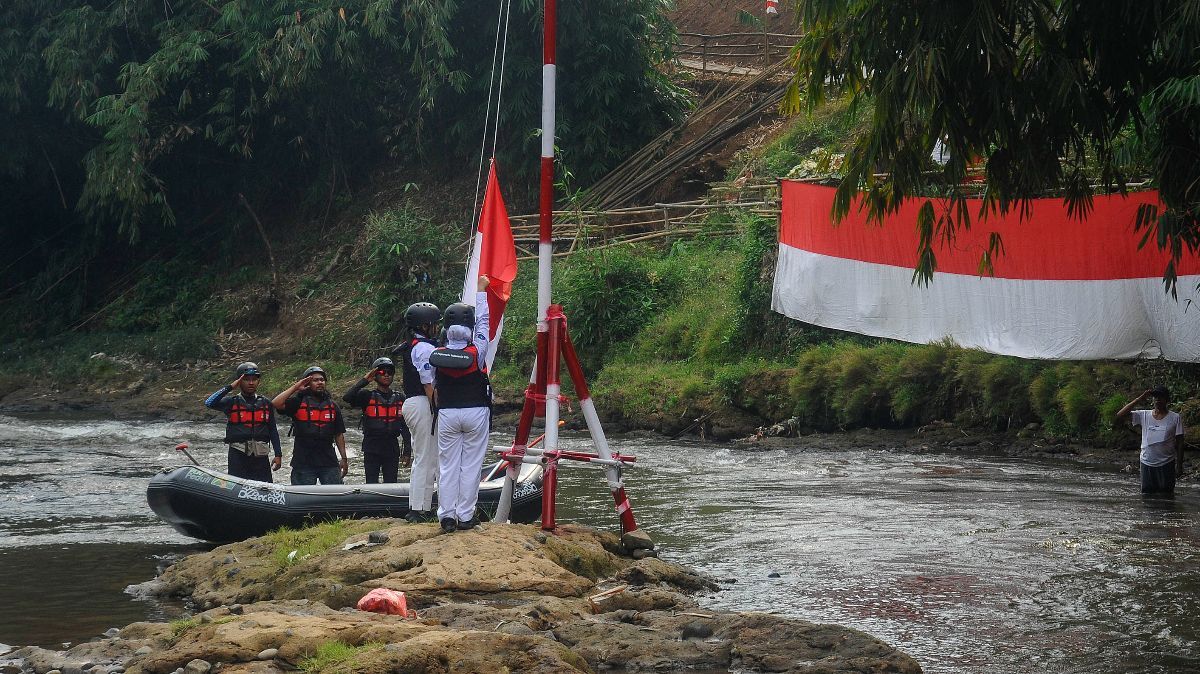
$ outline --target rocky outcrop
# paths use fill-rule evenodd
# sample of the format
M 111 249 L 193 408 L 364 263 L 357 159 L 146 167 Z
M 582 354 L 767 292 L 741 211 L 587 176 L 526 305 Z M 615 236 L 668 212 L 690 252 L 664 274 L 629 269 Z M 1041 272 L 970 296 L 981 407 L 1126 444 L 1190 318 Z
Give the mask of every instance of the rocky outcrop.
M 268 536 L 222 547 L 180 560 L 155 581 L 156 592 L 186 597 L 202 610 L 193 617 L 171 623 L 136 623 L 64 652 L 22 648 L 7 657 L 25 671 L 167 673 L 322 671 L 353 672 L 547 672 L 737 670 L 776 672 L 920 672 L 917 662 L 888 645 L 856 630 L 760 614 L 731 613 L 701 609 L 691 594 L 714 589 L 713 582 L 692 570 L 654 557 L 633 560 L 618 536 L 569 525 L 549 535 L 532 526 L 487 524 L 476 530 L 441 536 L 436 527 L 380 519 L 376 533 L 361 530 L 305 555 L 281 549 L 279 537 Z M 355 601 L 377 586 L 403 591 L 419 616 L 409 619 L 354 610 Z M 315 527 L 314 538 L 330 533 Z

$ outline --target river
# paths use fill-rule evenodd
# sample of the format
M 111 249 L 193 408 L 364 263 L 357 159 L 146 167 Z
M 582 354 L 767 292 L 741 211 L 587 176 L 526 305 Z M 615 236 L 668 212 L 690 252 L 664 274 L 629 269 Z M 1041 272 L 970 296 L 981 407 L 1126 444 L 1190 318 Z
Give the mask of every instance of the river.
M 1005 458 L 914 452 L 882 444 L 870 449 L 826 439 L 812 446 L 758 451 L 728 446 L 625 437 L 614 444 L 640 458 L 626 479 L 638 522 L 658 540 L 663 556 L 695 567 L 721 580 L 722 590 L 701 600 L 713 608 L 763 611 L 814 621 L 844 624 L 877 636 L 914 656 L 928 673 L 1179 673 L 1200 671 L 1200 583 L 1195 572 L 1200 536 L 1200 495 L 1188 484 L 1174 501 L 1142 501 L 1130 475 L 1069 464 L 1032 463 Z M 173 444 L 187 438 L 197 459 L 208 466 L 224 466 L 220 424 L 0 418 L 0 643 L 62 647 L 136 620 L 173 618 L 183 609 L 125 589 L 152 577 L 157 567 L 200 546 L 158 522 L 145 505 L 144 484 L 159 469 L 179 462 Z M 570 465 L 562 469 L 559 519 L 612 528 L 617 522 L 600 472 L 590 466 Z M 568 436 L 565 446 L 584 448 L 587 439 Z M 352 460 L 352 474 L 361 478 L 361 463 Z

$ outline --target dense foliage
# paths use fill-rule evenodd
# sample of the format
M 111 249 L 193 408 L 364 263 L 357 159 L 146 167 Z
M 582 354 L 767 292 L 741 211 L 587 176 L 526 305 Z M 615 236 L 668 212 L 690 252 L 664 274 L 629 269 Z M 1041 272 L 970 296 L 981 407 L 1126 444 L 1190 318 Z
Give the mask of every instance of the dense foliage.
M 829 89 L 852 94 L 854 104 L 871 107 L 870 129 L 847 153 L 836 209 L 844 215 L 856 190 L 865 190 L 868 207 L 876 217 L 896 210 L 902 200 L 920 194 L 948 195 L 954 205 L 941 214 L 925 207 L 917 224 L 922 236 L 920 277 L 927 282 L 936 268 L 935 246 L 989 211 L 1020 209 L 1029 198 L 1061 193 L 1078 213 L 1086 213 L 1094 190 L 1123 191 L 1127 180 L 1148 176 L 1160 191 L 1165 211 L 1144 210 L 1137 216 L 1143 242 L 1169 249 L 1176 262 L 1184 251 L 1200 251 L 1200 51 L 1200 2 L 1193 0 L 1108 1 L 1042 0 L 891 2 L 884 0 L 797 0 L 803 38 L 795 53 L 796 84 L 789 101 L 798 108 L 802 86 L 812 104 L 820 103 Z M 972 158 L 984 160 L 988 178 L 984 213 L 969 213 L 961 185 Z M 938 138 L 950 148 L 951 160 L 942 168 L 928 160 Z M 1169 288 L 1174 289 L 1175 263 L 1163 271 Z M 987 256 L 999 253 L 1003 243 L 994 239 Z
M 79 2 L 72 0 L 15 0 L 0 4 L 0 141 L 0 208 L 7 216 L 0 226 L 11 258 L 0 267 L 10 311 L 25 312 L 44 330 L 71 328 L 84 309 L 110 299 L 114 288 L 124 289 L 146 260 L 168 261 L 202 237 L 187 259 L 237 261 L 261 244 L 247 212 L 265 212 L 268 229 L 312 216 L 327 221 L 331 210 L 382 161 L 435 165 L 473 173 L 484 123 L 499 3 L 449 0 L 312 0 Z M 664 15 L 666 0 L 596 0 L 564 4 L 561 14 L 559 137 L 575 175 L 586 181 L 656 132 L 682 110 L 685 100 L 654 67 L 669 56 L 675 33 Z M 541 2 L 513 0 L 499 151 L 509 158 L 510 175 L 536 166 L 536 132 L 540 122 Z

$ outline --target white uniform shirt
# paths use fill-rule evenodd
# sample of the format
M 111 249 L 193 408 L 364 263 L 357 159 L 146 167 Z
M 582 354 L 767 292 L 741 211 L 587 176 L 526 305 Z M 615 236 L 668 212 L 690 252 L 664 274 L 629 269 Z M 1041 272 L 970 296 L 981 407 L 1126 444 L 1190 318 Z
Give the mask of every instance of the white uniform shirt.
M 1141 449 L 1140 460 L 1142 464 L 1153 467 L 1161 466 L 1175 461 L 1177 437 L 1185 434 L 1181 418 L 1178 413 L 1170 411 L 1161 419 L 1155 419 L 1152 410 L 1136 410 L 1131 413 L 1131 424 L 1141 427 Z
M 419 341 L 412 348 L 410 352 L 410 359 L 418 374 L 421 384 L 433 384 L 434 378 L 434 371 L 432 367 L 429 363 L 429 356 L 435 348 L 433 345 L 425 341 Z M 426 338 L 422 333 L 414 333 L 417 338 Z

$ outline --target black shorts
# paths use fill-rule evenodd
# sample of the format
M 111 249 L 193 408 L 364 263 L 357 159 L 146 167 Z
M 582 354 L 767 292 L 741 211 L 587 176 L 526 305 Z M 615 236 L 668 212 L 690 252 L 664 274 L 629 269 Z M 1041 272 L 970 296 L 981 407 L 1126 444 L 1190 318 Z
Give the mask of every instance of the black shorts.
M 1145 464 L 1140 464 L 1141 490 L 1142 494 L 1173 494 L 1176 480 L 1176 470 L 1175 461 L 1159 466 L 1149 466 Z

